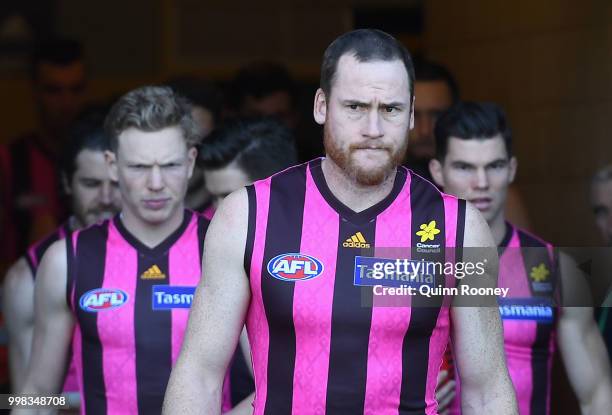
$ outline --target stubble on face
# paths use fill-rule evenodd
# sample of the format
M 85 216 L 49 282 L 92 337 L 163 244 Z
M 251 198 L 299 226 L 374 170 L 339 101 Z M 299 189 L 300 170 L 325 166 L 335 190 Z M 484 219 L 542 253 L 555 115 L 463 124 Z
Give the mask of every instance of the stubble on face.
M 355 180 L 359 185 L 372 186 L 379 185 L 391 176 L 404 159 L 407 150 L 408 140 L 404 140 L 401 146 L 395 151 L 389 146 L 381 142 L 366 142 L 350 144 L 347 149 L 342 146 L 340 140 L 334 136 L 327 124 L 324 125 L 324 146 L 327 156 L 351 178 Z M 386 162 L 380 164 L 374 168 L 365 168 L 355 161 L 354 153 L 363 149 L 375 149 L 386 152 Z

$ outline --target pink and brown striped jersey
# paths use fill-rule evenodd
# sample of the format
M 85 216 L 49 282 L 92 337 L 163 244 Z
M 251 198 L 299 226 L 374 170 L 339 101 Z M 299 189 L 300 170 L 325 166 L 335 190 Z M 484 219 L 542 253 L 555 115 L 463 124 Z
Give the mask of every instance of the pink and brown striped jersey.
M 77 323 L 73 339 L 73 348 L 82 400 L 82 414 L 160 414 L 165 391 L 171 370 L 178 356 L 186 327 L 189 310 L 196 287 L 201 277 L 201 258 L 204 236 L 210 221 L 190 211 L 185 211 L 183 222 L 175 232 L 154 248 L 147 247 L 134 237 L 124 226 L 119 217 L 74 233 L 68 240 L 68 302 L 75 314 Z
M 502 320 L 504 333 L 504 346 L 509 373 L 514 386 L 521 415 L 546 415 L 550 413 L 550 402 L 552 361 L 555 349 L 555 330 L 560 310 L 557 306 L 560 294 L 560 285 L 557 271 L 558 267 L 556 254 L 552 245 L 506 222 L 506 233 L 499 247 L 500 261 L 498 287 L 510 288 L 507 297 L 499 299 L 499 308 Z M 460 415 L 459 383 L 457 383 L 457 395 L 451 413 Z
M 437 376 L 449 335 L 449 306 L 418 296 L 407 298 L 404 306 L 377 306 L 372 287 L 358 284 L 358 261 L 365 263 L 380 254 L 383 248 L 401 248 L 411 260 L 437 260 L 448 257 L 449 249 L 462 246 L 466 202 L 440 192 L 436 187 L 403 167 L 398 167 L 391 193 L 377 204 L 361 212 L 354 212 L 336 199 L 326 183 L 321 166 L 321 159 L 291 168 L 248 187 L 249 219 L 244 267 L 249 275 L 252 297 L 247 318 L 247 327 L 251 346 L 256 388 L 254 414 L 435 414 L 437 406 L 434 395 Z M 424 246 L 417 233 L 433 221 L 438 231 Z
M 52 233 L 29 247 L 24 257 L 34 279 L 44 253 L 53 243 L 70 235 L 71 232 L 68 220 Z M 63 392 L 74 392 L 78 391 L 78 385 L 76 375 L 76 367 L 72 358 L 66 377 L 63 388 Z

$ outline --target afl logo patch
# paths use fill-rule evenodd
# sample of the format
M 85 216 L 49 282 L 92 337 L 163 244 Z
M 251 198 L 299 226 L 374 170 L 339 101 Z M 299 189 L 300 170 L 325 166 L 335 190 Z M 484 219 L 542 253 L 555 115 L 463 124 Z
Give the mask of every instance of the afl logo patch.
M 128 295 L 124 290 L 109 288 L 97 288 L 89 291 L 82 295 L 79 302 L 81 309 L 88 312 L 96 312 L 109 310 L 118 308 L 124 305 L 128 300 Z
M 323 264 L 317 259 L 311 256 L 299 253 L 284 253 L 273 258 L 268 262 L 267 267 L 268 272 L 272 277 L 284 281 L 302 281 L 312 279 L 320 275 L 323 271 Z

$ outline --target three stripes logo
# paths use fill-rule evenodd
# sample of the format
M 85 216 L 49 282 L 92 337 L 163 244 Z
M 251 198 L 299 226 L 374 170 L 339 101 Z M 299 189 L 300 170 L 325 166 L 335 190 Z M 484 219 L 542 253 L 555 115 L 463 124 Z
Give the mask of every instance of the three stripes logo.
M 153 280 L 164 279 L 167 277 L 166 276 L 160 269 L 157 265 L 153 265 L 148 269 L 141 275 L 141 279 L 146 280 Z
M 346 239 L 342 246 L 346 248 L 370 248 L 370 245 L 366 240 L 361 232 L 357 232 L 349 238 Z

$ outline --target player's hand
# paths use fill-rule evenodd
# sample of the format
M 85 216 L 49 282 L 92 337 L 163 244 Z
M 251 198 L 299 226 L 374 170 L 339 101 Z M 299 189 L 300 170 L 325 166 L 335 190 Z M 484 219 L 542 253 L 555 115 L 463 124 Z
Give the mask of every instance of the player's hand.
M 455 380 L 450 378 L 448 370 L 441 370 L 438 374 L 437 380 L 436 393 L 436 399 L 438 403 L 438 411 L 439 415 L 447 415 L 449 412 L 451 404 L 452 403 L 456 393 L 455 390 Z

